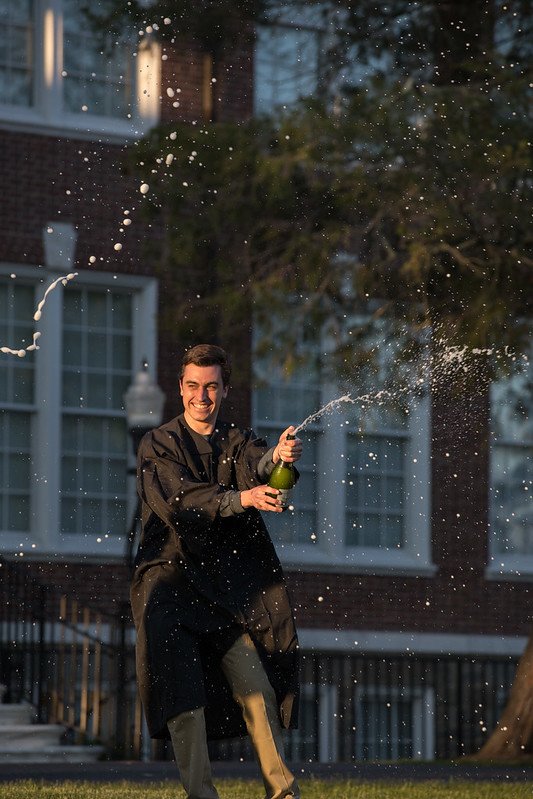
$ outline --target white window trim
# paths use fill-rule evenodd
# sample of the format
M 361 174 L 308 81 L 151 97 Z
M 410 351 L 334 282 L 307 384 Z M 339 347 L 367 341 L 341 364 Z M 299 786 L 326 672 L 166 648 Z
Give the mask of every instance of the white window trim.
M 525 555 L 505 555 L 502 553 L 491 553 L 489 556 L 489 563 L 486 568 L 485 573 L 486 580 L 496 581 L 531 582 L 533 575 L 533 556 Z
M 492 512 L 491 501 L 489 497 L 489 511 L 488 548 L 489 552 L 487 565 L 485 571 L 485 579 L 492 581 L 521 582 L 530 582 L 533 577 L 533 555 L 521 554 L 510 554 L 496 551 L 493 541 L 491 521 L 490 517 Z M 489 483 L 492 490 L 492 460 L 497 444 L 521 447 L 522 443 L 512 439 L 508 440 L 504 438 L 497 440 L 492 435 L 490 441 L 489 464 Z M 491 390 L 490 402 L 492 407 L 493 398 Z
M 405 498 L 406 515 L 405 524 L 407 539 L 406 545 L 400 549 L 390 549 L 351 547 L 344 547 L 344 529 L 345 485 L 337 478 L 342 467 L 339 457 L 341 432 L 342 412 L 329 416 L 330 428 L 328 443 L 319 454 L 318 492 L 321 515 L 316 532 L 317 544 L 308 545 L 274 542 L 280 559 L 285 567 L 312 570 L 326 567 L 331 572 L 356 572 L 360 573 L 432 576 L 437 570 L 431 559 L 430 528 L 430 394 L 426 392 L 413 399 L 412 415 L 417 421 L 409 426 L 407 461 L 412 467 L 411 480 Z M 322 397 L 324 405 L 333 398 L 329 395 Z M 294 503 L 298 504 L 298 486 L 294 493 Z M 335 435 L 340 439 L 337 447 L 334 440 Z M 256 419 L 253 426 L 260 424 L 262 420 Z
M 414 631 L 344 629 L 338 631 L 322 628 L 309 628 L 301 627 L 298 631 L 301 652 L 322 652 L 360 654 L 371 654 L 420 656 L 427 655 L 490 656 L 500 656 L 521 657 L 528 641 L 527 636 L 508 636 L 476 634 L 418 632 Z
M 279 18 L 267 23 L 263 23 L 257 26 L 254 53 L 254 58 L 256 65 L 254 100 L 254 114 L 258 115 L 279 112 L 295 105 L 305 97 L 309 98 L 314 96 L 317 90 L 319 69 L 319 38 L 325 36 L 325 30 L 321 25 L 302 24 L 301 19 L 298 24 L 294 20 Z M 264 63 L 272 59 L 273 69 L 281 69 L 281 74 L 288 73 L 287 67 L 274 59 L 280 54 L 275 39 L 282 40 L 284 36 L 298 32 L 301 37 L 316 37 L 316 63 L 314 64 L 315 74 L 311 79 L 306 75 L 293 75 L 293 83 L 297 88 L 306 83 L 313 86 L 310 91 L 289 91 L 285 97 L 273 99 L 274 95 L 265 92 L 263 88 L 265 68 Z M 305 44 L 297 43 L 297 61 L 304 65 L 302 69 L 309 69 L 309 65 L 300 59 L 309 44 L 309 40 L 304 40 Z M 270 77 L 276 86 L 281 81 L 270 73 Z M 262 34 L 267 32 L 271 35 L 265 38 Z M 273 48 L 270 54 L 268 47 Z
M 161 85 L 161 45 L 148 35 L 137 46 L 135 59 L 136 65 L 134 112 L 131 119 L 120 119 L 80 113 L 76 114 L 65 112 L 62 103 L 61 76 L 63 56 L 62 50 L 63 46 L 62 0 L 36 0 L 35 25 L 35 48 L 34 89 L 35 103 L 31 108 L 0 103 L 0 128 L 44 133 L 64 137 L 66 133 L 75 133 L 77 138 L 92 139 L 97 135 L 107 142 L 121 141 L 140 138 L 159 122 Z
M 318 750 L 318 763 L 338 762 L 338 726 L 336 722 L 338 713 L 338 686 L 320 683 L 317 687 L 311 683 L 303 683 L 300 688 L 301 694 L 301 701 L 306 699 L 310 702 L 314 702 L 315 692 L 318 688 L 318 722 L 317 726 L 318 732 L 317 746 Z M 290 734 L 296 750 L 304 742 L 302 734 L 295 730 Z
M 133 481 L 129 481 L 128 497 L 130 505 L 123 536 L 104 538 L 98 544 L 93 536 L 65 535 L 60 533 L 59 512 L 61 437 L 61 359 L 55 355 L 62 350 L 62 292 L 59 287 L 48 295 L 41 319 L 36 327 L 41 333 L 38 343 L 40 348 L 35 354 L 36 386 L 33 439 L 40 444 L 34 451 L 32 463 L 34 482 L 31 500 L 31 530 L 27 533 L 3 531 L 0 537 L 0 552 L 37 559 L 44 556 L 52 560 L 67 556 L 71 559 L 81 558 L 95 561 L 124 558 L 128 528 L 136 503 Z M 136 290 L 139 300 L 133 326 L 133 371 L 146 357 L 155 380 L 157 344 L 157 281 L 153 278 L 123 274 L 118 275 L 78 269 L 77 284 L 100 286 L 105 285 Z M 48 268 L 0 264 L 0 274 L 43 280 L 43 290 L 66 272 Z M 50 502 L 50 496 L 57 498 Z
M 355 691 L 355 706 L 356 720 L 359 715 L 359 708 L 365 696 L 382 700 L 394 701 L 403 698 L 407 699 L 412 705 L 412 728 L 410 732 L 412 739 L 412 760 L 435 760 L 435 700 L 434 689 L 424 685 L 409 687 L 405 689 L 377 684 L 364 687 L 356 686 Z M 361 744 L 356 721 L 356 759 L 361 760 Z

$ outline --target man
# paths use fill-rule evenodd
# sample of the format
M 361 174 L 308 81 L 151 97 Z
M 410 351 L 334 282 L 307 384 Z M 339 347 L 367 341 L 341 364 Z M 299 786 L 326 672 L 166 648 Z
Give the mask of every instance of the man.
M 298 642 L 281 566 L 259 511 L 282 512 L 277 490 L 267 487 L 268 477 L 278 459 L 294 462 L 301 457 L 302 441 L 287 439 L 288 428 L 271 450 L 251 432 L 217 420 L 221 403 L 229 391 L 230 367 L 225 351 L 213 345 L 200 345 L 185 353 L 180 372 L 180 387 L 184 413 L 144 437 L 138 453 L 138 487 L 143 507 L 143 529 L 136 559 L 131 598 L 137 634 L 137 667 L 139 688 L 151 737 L 170 737 L 183 784 L 189 799 L 217 799 L 207 752 L 207 738 L 233 737 L 249 731 L 269 799 L 300 795 L 298 787 L 284 760 L 281 727 L 295 726 L 298 682 Z

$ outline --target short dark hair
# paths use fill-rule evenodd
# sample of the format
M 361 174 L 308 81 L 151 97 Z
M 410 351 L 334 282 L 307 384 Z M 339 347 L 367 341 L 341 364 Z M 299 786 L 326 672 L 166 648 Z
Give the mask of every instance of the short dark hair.
M 180 366 L 179 377 L 180 382 L 182 381 L 185 369 L 187 365 L 192 364 L 203 367 L 204 366 L 219 365 L 221 368 L 221 374 L 224 388 L 229 385 L 231 374 L 231 366 L 229 358 L 226 352 L 220 347 L 216 345 L 206 344 L 200 344 L 192 348 L 185 353 Z

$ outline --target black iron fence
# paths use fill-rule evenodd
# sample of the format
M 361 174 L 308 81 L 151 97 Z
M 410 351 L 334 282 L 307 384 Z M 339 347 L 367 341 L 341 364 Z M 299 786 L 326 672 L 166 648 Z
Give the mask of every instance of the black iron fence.
M 302 652 L 300 728 L 286 734 L 287 755 L 293 761 L 349 762 L 363 760 L 432 759 L 453 759 L 478 750 L 497 723 L 513 681 L 517 659 L 513 656 L 469 657 L 413 654 L 397 655 Z M 35 707 L 38 721 L 64 725 L 73 743 L 94 742 L 104 745 L 108 758 L 172 758 L 169 746 L 152 747 L 144 732 L 141 709 L 135 683 L 134 636 L 128 610 L 115 616 L 83 605 L 28 576 L 28 570 L 0 559 L 0 682 L 7 686 L 6 702 L 28 701 Z M 210 752 L 215 759 L 253 759 L 253 754 L 247 739 L 212 743 Z
M 0 681 L 6 688 L 4 701 L 11 703 L 26 702 L 34 707 L 38 723 L 62 724 L 71 743 L 103 743 L 109 756 L 135 758 L 140 757 L 142 741 L 141 710 L 136 688 L 133 638 L 129 612 L 111 614 L 81 604 L 67 595 L 39 582 L 22 567 L 0 558 Z
M 433 759 L 455 759 L 478 751 L 500 718 L 516 671 L 517 658 L 504 656 L 477 657 L 402 655 L 302 653 L 299 729 L 286 733 L 287 757 L 294 762 L 351 762 L 364 760 Z M 253 755 L 248 740 L 215 743 L 212 747 L 212 756 L 221 759 L 252 759 Z

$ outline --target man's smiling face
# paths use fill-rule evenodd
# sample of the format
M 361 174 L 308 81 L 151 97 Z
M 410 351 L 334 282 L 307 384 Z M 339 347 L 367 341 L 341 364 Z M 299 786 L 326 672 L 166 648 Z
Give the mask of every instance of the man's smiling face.
M 200 366 L 191 363 L 186 366 L 180 384 L 180 392 L 183 399 L 185 420 L 192 429 L 201 434 L 206 435 L 211 433 L 214 428 L 222 399 L 226 398 L 228 391 L 228 387 L 223 385 L 220 365 Z

